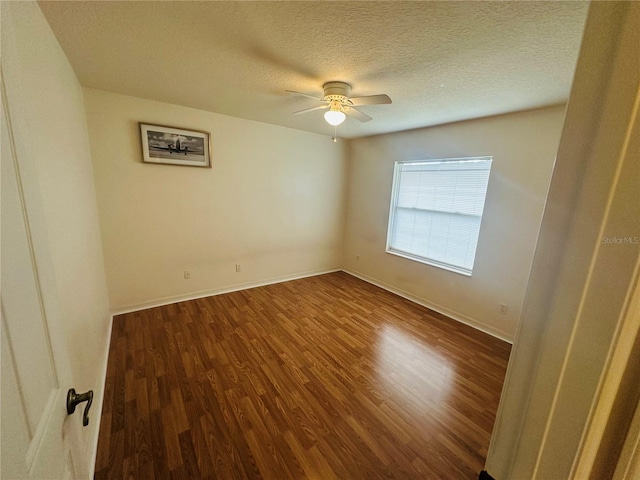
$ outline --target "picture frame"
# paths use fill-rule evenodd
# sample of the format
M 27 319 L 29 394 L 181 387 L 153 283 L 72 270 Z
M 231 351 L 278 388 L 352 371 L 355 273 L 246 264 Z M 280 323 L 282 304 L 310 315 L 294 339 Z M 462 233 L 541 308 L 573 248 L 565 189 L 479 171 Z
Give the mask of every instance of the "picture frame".
M 143 163 L 174 165 L 211 168 L 211 147 L 210 132 L 150 124 L 139 122 L 141 137 Z

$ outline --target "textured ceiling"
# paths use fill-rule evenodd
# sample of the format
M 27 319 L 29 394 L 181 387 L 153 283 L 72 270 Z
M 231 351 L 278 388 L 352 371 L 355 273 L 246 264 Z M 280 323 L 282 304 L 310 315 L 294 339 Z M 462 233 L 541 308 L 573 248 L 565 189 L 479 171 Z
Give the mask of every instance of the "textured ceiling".
M 345 81 L 353 85 L 352 96 L 387 93 L 394 104 L 360 107 L 375 120 L 363 124 L 349 117 L 338 129 L 338 136 L 351 138 L 444 123 L 561 103 L 568 97 L 588 4 L 584 2 L 232 2 L 76 2 L 45 1 L 39 3 L 83 86 L 95 88 L 330 135 L 334 132 L 322 119 L 322 110 L 294 116 L 290 112 L 318 105 L 311 99 L 288 95 L 286 89 L 322 96 L 322 84 L 332 80 Z

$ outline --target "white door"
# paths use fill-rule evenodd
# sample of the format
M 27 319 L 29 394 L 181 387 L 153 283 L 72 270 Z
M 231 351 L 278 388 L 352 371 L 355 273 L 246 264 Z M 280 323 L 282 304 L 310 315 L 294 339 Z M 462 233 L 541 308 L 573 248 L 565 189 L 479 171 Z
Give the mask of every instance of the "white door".
M 31 190 L 26 194 L 20 168 L 20 159 L 16 157 L 6 105 L 6 94 L 2 83 L 1 154 L 1 322 L 1 475 L 1 479 L 58 479 L 75 478 L 72 452 L 79 451 L 76 438 L 82 425 L 81 415 L 85 404 L 81 404 L 74 415 L 66 416 L 66 392 L 72 385 L 70 376 L 68 346 L 54 335 L 56 325 L 55 306 L 45 304 L 46 291 L 56 286 L 42 272 L 46 265 L 47 253 L 46 242 L 35 234 L 42 226 L 33 224 L 42 220 L 38 215 L 38 196 Z

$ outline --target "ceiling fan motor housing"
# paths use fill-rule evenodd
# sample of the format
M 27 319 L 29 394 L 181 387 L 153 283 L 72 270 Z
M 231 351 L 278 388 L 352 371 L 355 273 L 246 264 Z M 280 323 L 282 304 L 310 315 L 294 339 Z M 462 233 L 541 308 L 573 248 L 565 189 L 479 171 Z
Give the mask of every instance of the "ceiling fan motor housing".
M 324 93 L 324 99 L 327 101 L 333 101 L 337 100 L 341 103 L 345 102 L 348 98 L 350 94 L 351 90 L 351 86 L 349 84 L 342 82 L 328 82 L 323 85 Z

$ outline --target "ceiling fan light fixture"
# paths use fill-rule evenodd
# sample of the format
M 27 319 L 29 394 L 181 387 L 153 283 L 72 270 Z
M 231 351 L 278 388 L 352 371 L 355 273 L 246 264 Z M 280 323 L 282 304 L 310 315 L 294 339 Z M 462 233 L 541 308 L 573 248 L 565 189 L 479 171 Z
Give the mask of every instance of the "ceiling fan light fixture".
M 323 85 L 324 96 L 321 98 L 304 93 L 288 90 L 285 92 L 311 98 L 322 103 L 316 106 L 295 112 L 293 114 L 300 114 L 323 109 L 329 109 L 324 115 L 325 121 L 332 126 L 336 127 L 345 121 L 347 113 L 348 114 L 361 122 L 368 122 L 373 118 L 360 111 L 356 107 L 368 105 L 375 105 L 388 104 L 392 103 L 391 99 L 385 94 L 381 94 L 356 97 L 349 97 L 351 90 L 351 85 L 344 82 L 336 81 L 328 82 Z
M 344 122 L 346 115 L 342 111 L 336 110 L 332 110 L 325 112 L 324 117 L 327 122 L 328 123 L 333 126 L 337 126 Z

